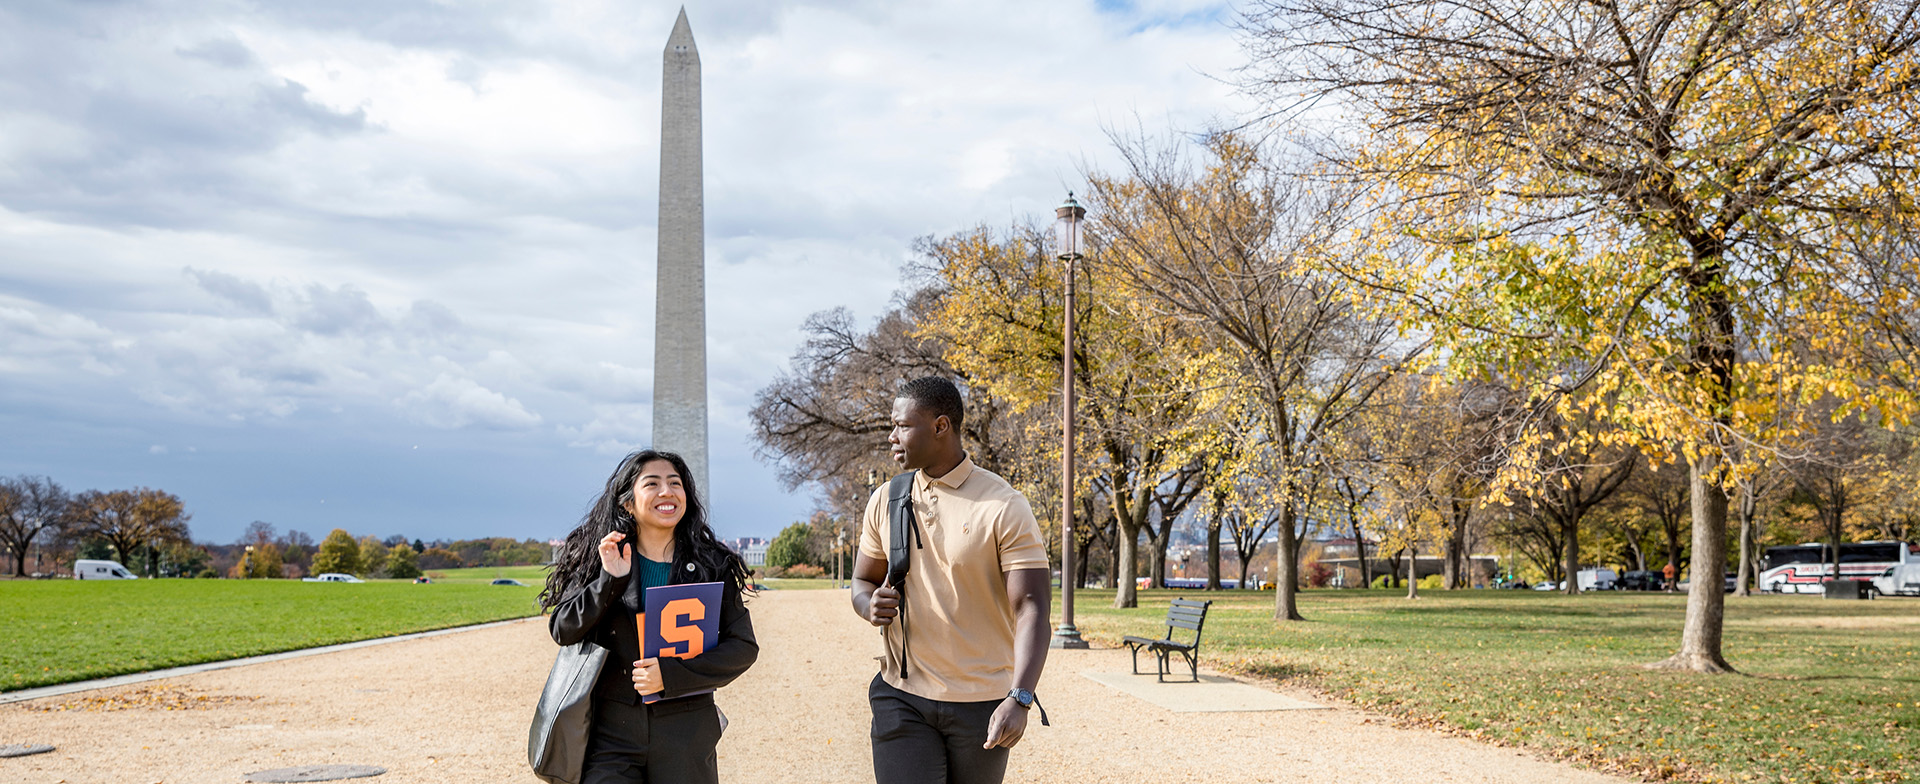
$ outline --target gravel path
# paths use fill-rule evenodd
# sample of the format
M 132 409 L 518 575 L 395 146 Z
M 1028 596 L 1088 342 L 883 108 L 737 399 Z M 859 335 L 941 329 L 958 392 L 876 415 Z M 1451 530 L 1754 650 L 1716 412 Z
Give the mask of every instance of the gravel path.
M 0 781 L 33 784 L 108 782 L 241 782 L 247 772 L 300 765 L 356 763 L 383 766 L 390 772 L 368 782 L 536 782 L 523 763 L 527 721 L 554 651 L 538 619 L 488 629 L 0 706 L 0 743 L 48 743 L 60 747 L 53 753 L 0 760 Z M 1014 753 L 1009 782 L 1312 782 L 1366 780 L 1441 782 L 1624 782 L 1523 753 L 1427 732 L 1397 729 L 1362 711 L 1345 708 L 1257 713 L 1171 713 L 1083 677 L 1081 671 L 1124 672 L 1129 667 L 1125 650 L 1053 651 L 1039 691 L 1055 726 L 1033 725 Z M 732 782 L 871 782 L 865 691 L 879 648 L 877 634 L 851 614 L 840 591 L 790 591 L 765 593 L 750 604 L 764 653 L 752 671 L 717 696 L 732 723 L 720 748 L 722 775 Z M 1291 695 L 1325 704 L 1313 694 Z

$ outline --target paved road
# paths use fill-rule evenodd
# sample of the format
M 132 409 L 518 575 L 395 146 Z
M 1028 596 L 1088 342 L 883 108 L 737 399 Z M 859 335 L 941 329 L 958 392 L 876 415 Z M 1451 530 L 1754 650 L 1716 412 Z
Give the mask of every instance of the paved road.
M 554 650 L 540 620 L 0 706 L 0 743 L 55 743 L 54 753 L 0 760 L 0 781 L 33 784 L 104 782 L 239 782 L 247 772 L 295 765 L 353 763 L 384 766 L 390 773 L 371 782 L 536 782 L 523 765 L 526 725 Z M 1009 782 L 1315 782 L 1367 780 L 1438 782 L 1624 782 L 1510 750 L 1424 732 L 1391 728 L 1363 712 L 1346 708 L 1256 713 L 1172 713 L 1081 676 L 1082 671 L 1120 672 L 1128 668 L 1125 650 L 1053 652 L 1040 692 L 1056 726 L 1034 727 L 1013 756 Z M 734 782 L 871 782 L 864 693 L 879 647 L 876 633 L 851 615 L 840 592 L 790 591 L 765 593 L 750 604 L 764 648 L 759 665 L 717 697 L 733 723 L 720 750 L 723 777 Z

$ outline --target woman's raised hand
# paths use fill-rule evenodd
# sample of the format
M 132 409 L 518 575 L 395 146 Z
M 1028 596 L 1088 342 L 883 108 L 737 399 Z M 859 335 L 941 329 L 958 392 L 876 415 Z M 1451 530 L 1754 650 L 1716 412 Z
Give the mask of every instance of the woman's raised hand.
M 621 543 L 626 538 L 622 532 L 611 532 L 601 539 L 598 545 L 598 553 L 604 570 L 616 578 L 628 576 L 631 566 L 631 559 L 628 545 Z

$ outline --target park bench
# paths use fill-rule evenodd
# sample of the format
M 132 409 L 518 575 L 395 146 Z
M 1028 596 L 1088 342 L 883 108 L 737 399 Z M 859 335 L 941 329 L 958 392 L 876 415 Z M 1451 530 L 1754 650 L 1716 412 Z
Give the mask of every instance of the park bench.
M 1158 681 L 1163 682 L 1170 671 L 1170 656 L 1176 653 L 1182 656 L 1189 667 L 1193 682 L 1197 682 L 1197 658 L 1202 629 L 1211 601 L 1200 601 L 1176 598 L 1172 600 L 1165 622 L 1166 632 L 1162 638 L 1154 639 L 1128 635 L 1121 641 L 1130 648 L 1133 658 L 1133 673 L 1139 674 L 1137 656 L 1143 647 L 1157 658 Z M 1176 639 L 1176 629 L 1192 631 L 1192 640 L 1184 642 Z

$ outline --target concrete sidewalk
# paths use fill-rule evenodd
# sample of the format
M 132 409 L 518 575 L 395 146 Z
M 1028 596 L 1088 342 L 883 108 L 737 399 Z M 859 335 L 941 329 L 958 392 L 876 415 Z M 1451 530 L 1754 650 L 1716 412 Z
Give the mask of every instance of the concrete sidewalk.
M 368 764 L 390 771 L 368 782 L 534 782 L 523 761 L 527 724 L 555 650 L 541 622 L 526 622 L 208 672 L 0 706 L 0 743 L 47 743 L 60 747 L 54 753 L 0 760 L 0 781 L 39 784 L 95 782 L 240 782 L 248 771 L 316 764 Z M 1433 782 L 1622 782 L 1520 752 L 1425 732 L 1395 729 L 1360 711 L 1342 707 L 1262 712 L 1175 712 L 1081 675 L 1128 672 L 1126 650 L 1053 651 L 1039 691 L 1055 726 L 1032 723 L 1009 768 L 1009 782 L 1327 782 L 1360 778 Z M 763 649 L 758 665 L 716 697 L 733 722 L 720 748 L 722 776 L 733 781 L 871 782 L 865 693 L 880 650 L 876 631 L 854 617 L 837 590 L 764 593 L 750 604 Z M 1311 695 L 1280 693 L 1278 697 L 1327 704 Z

